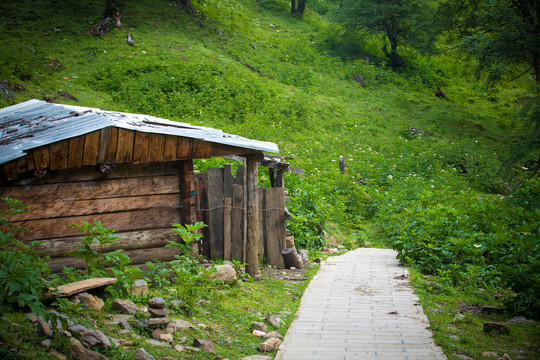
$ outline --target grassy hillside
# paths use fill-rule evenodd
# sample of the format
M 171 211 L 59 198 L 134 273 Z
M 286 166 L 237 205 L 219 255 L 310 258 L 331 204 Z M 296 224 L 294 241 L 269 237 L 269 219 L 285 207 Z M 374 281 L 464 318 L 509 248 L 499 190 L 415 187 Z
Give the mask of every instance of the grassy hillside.
M 86 35 L 90 26 L 100 19 L 101 1 L 80 0 L 76 2 L 28 0 L 24 1 L 3 1 L 0 5 L 0 76 L 14 96 L 0 98 L 1 107 L 34 98 L 128 112 L 141 113 L 213 127 L 248 137 L 277 143 L 283 155 L 294 157 L 293 165 L 305 169 L 306 176 L 289 175 L 286 179 L 293 218 L 289 224 L 299 246 L 319 249 L 331 235 L 351 247 L 362 245 L 390 246 L 400 251 L 402 261 L 416 267 L 425 276 L 436 276 L 443 288 L 425 290 L 431 296 L 465 296 L 466 301 L 489 303 L 504 301 L 513 311 L 531 315 L 539 312 L 539 261 L 538 226 L 540 218 L 538 180 L 527 169 L 535 154 L 523 159 L 525 140 L 531 126 L 520 114 L 534 83 L 527 78 L 489 90 L 474 75 L 474 64 L 451 50 L 437 56 L 426 56 L 404 48 L 407 68 L 396 73 L 387 67 L 377 39 L 353 40 L 342 39 L 328 12 L 333 2 L 321 0 L 310 1 L 303 21 L 291 16 L 287 0 L 209 0 L 193 1 L 199 16 L 192 18 L 175 2 L 148 0 L 127 1 L 121 29 L 114 29 L 102 38 Z M 197 162 L 197 168 L 224 163 L 223 158 Z M 347 175 L 339 174 L 338 156 L 347 159 Z M 433 96 L 437 85 L 445 89 L 448 101 Z M 365 88 L 351 78 L 359 74 L 365 79 Z M 129 46 L 125 39 L 130 32 L 136 46 Z M 442 342 L 450 341 L 439 324 Z M 517 165 L 507 166 L 512 155 Z M 261 170 L 261 182 L 268 181 Z

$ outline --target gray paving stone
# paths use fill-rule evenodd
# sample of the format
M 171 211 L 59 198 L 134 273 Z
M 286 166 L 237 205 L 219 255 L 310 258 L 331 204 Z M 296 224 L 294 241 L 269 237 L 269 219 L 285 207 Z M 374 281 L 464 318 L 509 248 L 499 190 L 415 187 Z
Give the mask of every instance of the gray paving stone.
M 276 356 L 275 360 L 333 360 L 372 359 L 411 360 L 418 359 L 447 360 L 440 348 L 434 344 L 432 334 L 428 329 L 429 323 L 408 281 L 402 278 L 408 279 L 407 270 L 399 265 L 394 251 L 385 249 L 358 249 L 339 256 L 330 258 L 325 262 L 304 293 L 296 319 L 292 323 Z

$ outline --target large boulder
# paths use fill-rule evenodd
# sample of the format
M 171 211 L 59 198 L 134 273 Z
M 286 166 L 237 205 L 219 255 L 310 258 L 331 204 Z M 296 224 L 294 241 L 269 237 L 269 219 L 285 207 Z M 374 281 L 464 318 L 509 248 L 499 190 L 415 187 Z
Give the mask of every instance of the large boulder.
M 95 345 L 106 347 L 111 347 L 111 343 L 104 333 L 99 330 L 91 330 L 79 324 L 76 324 L 69 327 L 68 330 L 86 346 L 97 346 Z
M 75 304 L 80 304 L 84 309 L 100 311 L 104 305 L 104 301 L 98 297 L 85 292 L 74 295 L 70 298 L 71 302 Z
M 80 341 L 72 337 L 70 339 L 71 346 L 70 348 L 72 357 L 77 360 L 110 360 L 106 356 L 94 351 L 86 349 L 81 343 Z
M 235 284 L 237 280 L 236 273 L 234 269 L 231 265 L 226 264 L 224 265 L 219 265 L 215 266 L 217 272 L 209 276 L 210 279 L 216 279 L 221 280 L 225 283 L 230 285 Z
M 117 299 L 112 302 L 111 307 L 112 310 L 117 310 L 123 313 L 133 314 L 137 314 L 138 310 L 139 310 L 136 304 L 128 300 Z

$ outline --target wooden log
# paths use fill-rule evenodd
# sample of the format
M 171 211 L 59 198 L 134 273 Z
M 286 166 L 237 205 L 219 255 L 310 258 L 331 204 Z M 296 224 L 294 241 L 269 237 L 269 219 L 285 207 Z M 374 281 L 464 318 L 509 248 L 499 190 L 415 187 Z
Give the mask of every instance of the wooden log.
M 174 241 L 178 240 L 178 235 L 168 228 L 162 229 L 155 229 L 115 233 L 115 235 L 119 237 L 114 244 L 104 244 L 103 251 L 108 252 L 120 249 L 129 250 L 149 248 L 160 247 L 167 245 L 169 241 Z M 39 256 L 59 257 L 77 249 L 76 245 L 82 245 L 83 243 L 79 236 L 70 236 L 72 237 L 58 238 L 45 240 L 33 248 Z M 99 250 L 99 244 L 96 242 L 89 246 L 94 250 Z
M 210 242 L 210 256 L 214 259 L 224 257 L 223 214 L 223 169 L 219 168 L 209 168 L 207 175 L 207 186 L 208 208 L 208 223 Z
M 243 186 L 241 185 L 233 184 L 233 196 L 232 200 L 231 221 L 231 258 L 239 261 L 243 261 L 243 220 L 244 210 L 243 212 L 244 205 Z
M 83 159 L 82 165 L 93 165 L 97 164 L 97 162 L 101 133 L 99 130 L 85 135 L 85 139 Z
M 231 164 L 225 164 L 223 170 L 223 179 L 224 197 L 227 198 L 232 198 L 233 189 L 232 186 L 234 181 L 234 177 L 232 173 L 232 168 Z
M 175 209 L 159 209 L 155 210 L 149 210 L 125 212 L 103 214 L 38 220 L 31 220 L 16 222 L 13 224 L 29 228 L 33 232 L 24 232 L 18 238 L 23 241 L 47 239 L 79 235 L 79 231 L 75 228 L 68 225 L 72 223 L 80 224 L 83 220 L 90 223 L 94 221 L 101 221 L 104 226 L 120 231 L 127 231 L 148 229 L 169 227 L 174 223 L 180 222 L 179 210 Z
M 247 233 L 246 256 L 246 272 L 255 279 L 259 277 L 258 261 L 259 233 L 258 188 L 258 167 L 257 156 L 249 155 L 246 159 L 247 167 L 246 171 L 247 175 Z
M 294 267 L 298 269 L 302 268 L 303 264 L 301 256 L 297 253 L 297 249 L 295 248 L 286 248 L 282 249 L 281 253 L 284 259 L 285 266 L 288 268 Z
M 32 203 L 25 208 L 26 213 L 15 215 L 12 220 L 17 221 L 43 219 L 98 214 L 125 211 L 152 209 L 177 209 L 179 212 L 182 205 L 178 194 L 164 194 L 162 195 L 136 196 L 127 198 L 123 197 L 119 198 L 115 198 L 67 201 L 57 201 L 45 203 Z
M 231 260 L 231 224 L 232 202 L 232 198 L 228 197 L 224 197 L 224 231 L 223 229 L 224 236 L 224 259 Z M 231 191 L 232 189 L 232 183 L 231 185 Z
M 116 164 L 129 163 L 133 162 L 133 157 L 135 136 L 135 132 L 131 130 L 123 129 L 118 129 L 118 142 L 115 162 Z
M 51 203 L 57 201 L 73 201 L 80 200 L 83 196 L 87 199 L 114 198 L 128 196 L 135 196 L 172 193 L 178 193 L 179 185 L 178 175 L 174 176 L 159 176 L 153 177 L 131 178 L 112 179 L 104 181 L 73 182 L 67 183 L 35 185 L 28 188 L 17 186 L 0 188 L 0 195 L 18 199 L 25 204 L 44 203 Z
M 272 266 L 283 267 L 284 263 L 281 251 L 284 247 L 286 226 L 285 221 L 284 196 L 284 189 L 280 187 L 264 189 L 264 207 L 263 211 L 264 215 L 265 253 L 266 262 Z
M 123 251 L 132 261 L 132 265 L 143 264 L 147 262 L 156 260 L 161 261 L 169 261 L 174 260 L 174 255 L 178 255 L 178 249 L 175 247 L 160 247 L 156 248 L 152 248 L 132 250 Z M 64 267 L 73 267 L 76 269 L 82 269 L 86 267 L 84 261 L 74 257 L 60 257 L 56 258 L 52 258 L 47 262 L 52 273 L 60 273 Z
M 75 294 L 92 289 L 105 286 L 116 283 L 117 279 L 115 278 L 92 278 L 84 280 L 63 285 L 57 287 L 56 290 L 60 290 L 60 293 L 51 295 L 54 297 L 68 297 Z
M 82 166 L 83 160 L 85 135 L 80 136 L 69 139 L 68 167 L 69 168 L 78 168 Z

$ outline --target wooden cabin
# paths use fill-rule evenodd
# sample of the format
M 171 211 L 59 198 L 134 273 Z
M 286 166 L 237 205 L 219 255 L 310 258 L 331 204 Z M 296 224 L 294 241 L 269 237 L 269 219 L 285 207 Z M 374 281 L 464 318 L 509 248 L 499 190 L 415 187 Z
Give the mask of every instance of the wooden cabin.
M 236 156 L 245 159 L 245 201 L 246 215 L 244 260 L 248 263 L 248 272 L 256 274 L 259 231 L 257 165 L 264 160 L 263 152 L 279 152 L 275 143 L 252 140 L 213 129 L 147 116 L 31 100 L 0 110 L 0 196 L 20 199 L 26 206 L 26 213 L 14 217 L 13 222 L 31 230 L 20 235 L 20 239 L 26 241 L 42 240 L 37 249 L 40 255 L 51 257 L 49 264 L 53 272 L 59 272 L 66 266 L 82 267 L 78 259 L 64 256 L 79 244 L 79 231 L 68 224 L 100 221 L 107 227 L 115 229 L 119 238 L 118 243 L 107 246 L 106 251 L 123 249 L 136 265 L 154 259 L 165 261 L 172 260 L 178 249 L 164 246 L 170 240 L 175 240 L 177 235 L 170 230 L 174 223 L 192 223 L 197 220 L 197 205 L 198 193 L 197 176 L 193 174 L 193 160 L 221 156 Z

